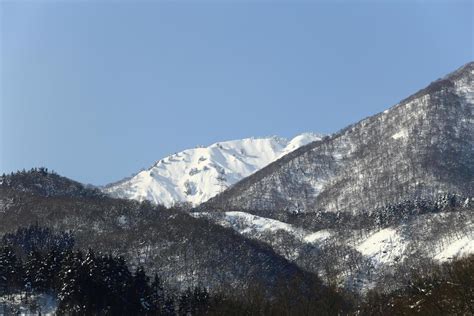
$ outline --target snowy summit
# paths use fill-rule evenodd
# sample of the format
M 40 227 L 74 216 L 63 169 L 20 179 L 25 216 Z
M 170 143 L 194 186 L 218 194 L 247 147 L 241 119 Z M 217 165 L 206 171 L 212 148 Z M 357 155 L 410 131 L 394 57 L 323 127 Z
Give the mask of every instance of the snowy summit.
M 206 201 L 235 183 L 257 171 L 283 156 L 306 144 L 321 139 L 321 135 L 310 133 L 303 133 L 290 140 L 278 137 L 256 138 L 250 138 L 221 142 L 213 144 L 208 147 L 199 147 L 182 151 L 159 160 L 150 168 L 140 172 L 132 177 L 110 184 L 103 188 L 104 192 L 114 197 L 133 199 L 141 201 L 147 200 L 168 206 L 178 203 L 190 203 L 194 206 Z

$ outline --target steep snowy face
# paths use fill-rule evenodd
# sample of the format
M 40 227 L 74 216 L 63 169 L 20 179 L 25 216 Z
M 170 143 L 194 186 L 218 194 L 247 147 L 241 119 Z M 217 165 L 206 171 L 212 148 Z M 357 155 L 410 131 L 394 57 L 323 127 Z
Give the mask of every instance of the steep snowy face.
M 206 203 L 206 209 L 213 209 L 248 211 L 258 215 L 282 220 L 291 213 L 327 211 L 360 212 L 404 200 L 450 192 L 465 196 L 474 196 L 474 62 L 469 64 L 433 83 L 388 110 L 363 120 L 319 141 L 300 148 L 242 181 Z
M 201 147 L 185 150 L 157 161 L 151 168 L 140 172 L 131 178 L 106 186 L 102 191 L 114 197 L 133 199 L 141 201 L 147 200 L 168 206 L 178 203 L 190 203 L 194 206 L 205 201 L 226 189 L 240 180 L 261 169 L 270 163 L 300 147 L 314 141 L 322 139 L 320 135 L 309 133 L 304 133 L 290 140 L 276 137 L 262 138 L 250 138 L 216 143 L 208 147 Z

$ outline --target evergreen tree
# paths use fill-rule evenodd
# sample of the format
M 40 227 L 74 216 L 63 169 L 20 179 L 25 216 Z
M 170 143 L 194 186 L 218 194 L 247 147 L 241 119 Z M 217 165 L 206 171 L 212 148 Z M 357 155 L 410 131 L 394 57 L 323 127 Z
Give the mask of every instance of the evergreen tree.
M 151 294 L 151 290 L 149 284 L 149 278 L 144 271 L 143 267 L 138 267 L 135 272 L 133 276 L 132 281 L 130 285 L 130 291 L 128 297 L 130 303 L 132 304 L 133 308 L 132 312 L 137 312 L 135 313 L 141 314 L 145 313 L 152 309 L 152 305 L 150 301 Z
M 193 315 L 201 315 L 206 314 L 209 308 L 209 294 L 206 288 L 198 286 L 194 288 L 193 295 L 192 303 Z
M 21 265 L 16 256 L 12 248 L 7 246 L 5 246 L 0 248 L 0 295 L 8 294 L 17 289 L 21 287 L 22 274 Z
M 59 290 L 61 287 L 60 273 L 65 255 L 65 253 L 54 249 L 47 253 L 44 260 L 46 268 L 46 287 L 55 290 Z
M 168 316 L 172 316 L 176 315 L 176 313 L 175 302 L 173 298 L 169 297 L 167 298 L 166 298 L 164 307 L 159 313 L 159 315 Z
M 129 288 L 132 281 L 132 276 L 123 257 L 114 257 L 110 255 L 106 255 L 101 257 L 100 270 L 101 280 L 106 296 L 106 302 L 105 304 L 112 315 L 119 314 L 131 309 L 130 304 L 127 299 L 129 292 Z
M 24 265 L 25 277 L 25 283 L 28 289 L 30 289 L 34 292 L 38 292 L 39 293 L 44 292 L 47 288 L 48 279 L 47 278 L 48 274 L 48 270 L 45 264 L 43 257 L 39 251 L 33 250 L 28 255 Z
M 79 252 L 69 252 L 63 261 L 62 269 L 60 273 L 61 287 L 58 294 L 59 301 L 58 312 L 63 313 L 67 312 L 80 314 L 85 312 L 84 309 L 84 301 L 83 299 L 84 295 L 81 286 L 81 282 L 84 275 L 81 270 L 82 254 Z
M 193 309 L 192 304 L 193 296 L 193 292 L 190 288 L 186 288 L 188 289 L 180 295 L 179 302 L 179 315 L 184 316 L 188 316 L 192 315 Z
M 81 264 L 81 272 L 82 272 L 80 285 L 83 293 L 83 303 L 86 313 L 92 313 L 95 311 L 103 310 L 104 306 L 104 299 L 103 297 L 107 294 L 101 278 L 101 270 L 94 253 L 90 248 L 86 254 L 84 259 Z
M 153 280 L 151 284 L 151 290 L 150 301 L 156 314 L 163 314 L 165 310 L 165 303 L 166 301 L 164 288 L 161 280 L 158 275 L 158 274 L 155 273 Z

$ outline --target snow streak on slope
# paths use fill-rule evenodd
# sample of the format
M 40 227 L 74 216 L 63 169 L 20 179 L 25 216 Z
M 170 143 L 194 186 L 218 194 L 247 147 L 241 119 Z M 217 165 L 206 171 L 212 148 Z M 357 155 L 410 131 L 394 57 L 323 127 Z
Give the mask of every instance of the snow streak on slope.
M 258 216 L 244 212 L 234 211 L 229 212 L 217 213 L 199 212 L 191 213 L 192 216 L 196 217 L 207 217 L 214 220 L 222 226 L 231 228 L 244 235 L 251 238 L 263 234 L 274 233 L 279 231 L 283 231 L 293 236 L 304 243 L 313 243 L 323 241 L 331 236 L 330 230 L 323 230 L 315 232 L 310 232 L 302 228 L 280 221 L 268 218 Z
M 448 245 L 439 253 L 433 258 L 438 261 L 443 262 L 455 259 L 469 255 L 474 253 L 474 236 L 465 236 L 460 239 L 456 240 Z
M 137 174 L 131 178 L 107 186 L 102 190 L 114 197 L 134 199 L 140 201 L 147 200 L 168 206 L 178 203 L 187 202 L 196 205 L 206 201 L 235 183 L 255 172 L 288 153 L 313 141 L 321 139 L 320 135 L 306 133 L 297 136 L 290 140 L 276 137 L 260 138 L 250 138 L 216 143 L 208 147 L 201 147 L 185 150 L 157 161 L 154 166 Z
M 324 243 L 333 236 L 331 230 L 321 230 L 314 232 L 277 220 L 253 215 L 245 212 L 233 211 L 229 212 L 195 212 L 190 214 L 196 218 L 203 217 L 207 218 L 222 226 L 233 229 L 247 238 L 255 239 L 269 244 L 277 253 L 291 261 L 296 261 L 301 256 L 305 256 L 303 248 L 306 246 L 313 247 Z

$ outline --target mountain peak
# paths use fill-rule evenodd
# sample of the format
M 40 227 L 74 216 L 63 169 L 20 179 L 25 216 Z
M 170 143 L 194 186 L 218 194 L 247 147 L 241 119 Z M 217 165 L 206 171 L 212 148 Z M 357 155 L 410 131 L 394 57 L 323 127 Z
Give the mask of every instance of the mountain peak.
M 231 186 L 242 179 L 248 176 L 290 152 L 311 142 L 321 139 L 322 135 L 311 133 L 303 133 L 289 140 L 276 136 L 225 141 L 214 143 L 207 147 L 199 146 L 176 153 L 159 160 L 151 167 L 138 173 L 132 177 L 106 186 L 103 191 L 114 197 L 135 199 L 140 201 L 147 200 L 168 206 L 178 203 L 189 203 L 193 205 L 200 204 Z

